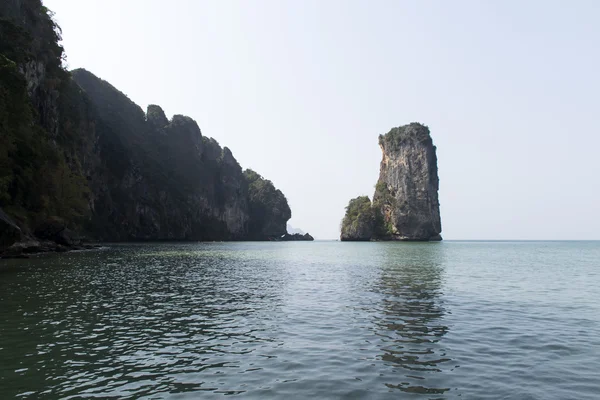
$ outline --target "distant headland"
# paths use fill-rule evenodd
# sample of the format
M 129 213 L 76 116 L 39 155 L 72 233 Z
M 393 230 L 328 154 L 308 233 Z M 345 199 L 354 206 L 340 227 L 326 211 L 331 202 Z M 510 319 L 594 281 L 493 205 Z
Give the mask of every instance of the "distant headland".
M 0 256 L 16 256 L 43 251 L 62 251 L 82 247 L 82 241 L 145 241 L 168 240 L 211 241 L 219 240 L 312 240 L 311 235 L 289 235 L 285 227 L 292 214 L 286 197 L 272 182 L 251 169 L 243 170 L 229 149 L 201 133 L 197 123 L 187 116 L 175 115 L 169 120 L 159 105 L 149 105 L 145 112 L 115 87 L 84 69 L 68 71 L 63 68 L 64 51 L 60 43 L 60 29 L 52 18 L 53 14 L 39 1 L 3 0 L 0 4 L 0 36 L 2 43 L 0 58 L 0 244 Z

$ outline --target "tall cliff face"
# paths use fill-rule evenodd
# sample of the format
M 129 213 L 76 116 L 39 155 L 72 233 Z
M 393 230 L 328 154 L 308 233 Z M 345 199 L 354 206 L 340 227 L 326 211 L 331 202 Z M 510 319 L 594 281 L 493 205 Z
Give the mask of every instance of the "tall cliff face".
M 250 208 L 249 237 L 253 239 L 258 239 L 266 237 L 271 238 L 279 238 L 287 233 L 287 222 L 291 217 L 291 212 L 286 199 L 282 192 L 274 187 L 271 181 L 265 179 L 254 171 L 250 170 L 245 170 L 244 174 L 249 186 L 249 204 Z
M 436 150 L 427 127 L 418 123 L 411 124 L 395 128 L 386 134 L 379 137 L 379 144 L 382 150 L 383 156 L 380 166 L 380 174 L 373 200 L 374 206 L 382 214 L 384 224 L 391 239 L 400 240 L 439 240 L 441 231 L 441 224 L 438 195 L 439 185 Z
M 203 136 L 196 122 L 187 116 L 175 115 L 169 122 L 159 105 L 150 105 L 146 113 L 111 85 L 85 70 L 77 70 L 72 73 L 74 81 L 84 90 L 96 112 L 96 127 L 98 131 L 100 165 L 91 166 L 96 170 L 88 172 L 93 180 L 90 186 L 94 215 L 89 229 L 104 239 L 117 240 L 222 240 L 245 239 L 248 233 L 249 212 L 247 183 L 237 162 L 229 149 L 221 147 L 215 140 Z
M 273 234 L 280 234 L 291 214 L 284 195 L 274 188 L 263 197 L 252 196 L 252 184 L 228 148 L 223 148 L 213 139 L 203 136 L 196 122 L 188 117 L 176 114 L 170 121 L 159 106 L 151 105 L 145 112 L 114 87 L 85 70 L 65 71 L 61 66 L 63 55 L 58 27 L 53 22 L 51 13 L 37 0 L 8 0 L 0 3 L 0 210 L 28 235 L 47 220 L 63 219 L 70 228 L 101 240 L 201 240 L 268 239 Z M 265 226 L 256 228 L 258 221 L 267 221 Z
M 8 0 L 0 2 L 0 206 L 22 227 L 25 234 L 43 218 L 53 215 L 60 215 L 74 220 L 85 214 L 87 207 L 85 179 L 80 170 L 81 161 L 77 156 L 77 149 L 86 135 L 75 138 L 69 135 L 77 129 L 72 123 L 65 129 L 60 129 L 60 110 L 73 93 L 69 74 L 62 69 L 63 49 L 58 43 L 60 38 L 58 29 L 50 17 L 48 10 L 37 0 Z M 87 107 L 83 102 L 79 102 L 82 108 Z
M 356 198 L 350 202 L 342 226 L 341 240 L 363 240 L 367 236 L 366 232 L 371 231 L 370 239 L 381 240 L 424 241 L 441 240 L 441 224 L 438 195 L 439 183 L 436 150 L 427 127 L 417 122 L 390 130 L 387 134 L 379 136 L 379 143 L 383 154 L 380 166 L 380 174 L 370 209 L 363 206 L 360 212 L 356 212 Z M 361 231 L 357 233 L 352 226 L 362 226 Z

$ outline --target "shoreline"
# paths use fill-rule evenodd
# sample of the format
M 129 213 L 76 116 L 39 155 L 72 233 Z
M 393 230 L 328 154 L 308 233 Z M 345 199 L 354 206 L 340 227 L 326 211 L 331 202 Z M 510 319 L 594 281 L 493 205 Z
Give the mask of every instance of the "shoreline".
M 32 240 L 30 241 L 18 242 L 0 252 L 0 260 L 17 259 L 27 259 L 42 255 L 56 253 L 64 253 L 76 251 L 83 251 L 99 249 L 105 247 L 104 245 L 96 243 L 84 243 L 73 245 L 65 245 L 49 241 L 38 241 Z

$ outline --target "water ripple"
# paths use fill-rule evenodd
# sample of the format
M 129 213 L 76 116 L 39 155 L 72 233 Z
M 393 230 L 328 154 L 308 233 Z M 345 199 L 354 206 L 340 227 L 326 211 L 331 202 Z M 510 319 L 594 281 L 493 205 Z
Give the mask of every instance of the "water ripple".
M 0 270 L 0 390 L 4 398 L 50 399 L 109 398 L 190 398 L 241 395 L 245 398 L 396 398 L 400 395 L 431 399 L 445 398 L 594 399 L 600 390 L 597 374 L 600 361 L 600 274 L 594 260 L 600 259 L 600 245 L 457 243 L 421 244 L 352 243 L 303 243 L 160 244 L 116 246 L 96 252 L 65 254 L 56 257 L 8 261 Z

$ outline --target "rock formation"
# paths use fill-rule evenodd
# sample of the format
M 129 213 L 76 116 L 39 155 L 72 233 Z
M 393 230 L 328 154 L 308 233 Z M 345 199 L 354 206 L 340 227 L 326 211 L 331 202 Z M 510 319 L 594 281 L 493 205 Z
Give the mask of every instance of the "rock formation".
M 375 223 L 375 211 L 372 206 L 370 199 L 366 196 L 361 196 L 351 200 L 346 208 L 346 213 L 342 222 L 341 235 L 341 241 L 368 241 L 372 239 L 374 235 Z
M 374 207 L 382 214 L 384 224 L 391 239 L 400 240 L 440 240 L 441 224 L 438 196 L 439 183 L 437 165 L 436 148 L 433 144 L 429 130 L 426 126 L 416 123 L 412 123 L 408 125 L 393 129 L 385 135 L 380 135 L 379 142 L 383 155 L 380 167 L 380 174 L 373 199 Z
M 213 139 L 204 137 L 194 119 L 176 114 L 169 122 L 159 106 L 150 104 L 146 113 L 115 88 L 85 70 L 77 70 L 72 73 L 74 82 L 82 88 L 97 112 L 96 127 L 100 148 L 99 161 L 87 175 L 91 176 L 90 195 L 94 211 L 90 228 L 97 237 L 108 240 L 247 240 L 250 217 L 248 183 L 239 165 L 228 148 L 223 148 Z M 265 235 L 257 238 L 264 240 L 269 238 Z M 278 222 L 285 225 L 286 219 Z M 287 202 L 281 193 L 282 201 Z
M 383 155 L 380 167 L 380 175 L 373 198 L 373 203 L 367 207 L 368 198 L 362 197 L 351 200 L 342 225 L 341 240 L 383 240 L 426 241 L 441 240 L 441 223 L 438 196 L 439 182 L 437 168 L 436 148 L 433 144 L 428 127 L 418 123 L 412 123 L 401 127 L 394 128 L 386 134 L 379 137 L 379 142 Z
M 314 239 L 311 235 L 307 233 L 303 234 L 295 233 L 294 234 L 286 233 L 278 240 L 285 241 L 314 241 Z
M 272 239 L 276 239 L 287 233 L 287 222 L 291 217 L 291 211 L 285 198 L 282 192 L 274 187 L 271 181 L 265 179 L 253 170 L 249 169 L 243 172 L 248 184 L 250 217 L 248 231 L 248 238 L 255 240 L 260 240 L 265 238 Z
M 150 105 L 145 112 L 113 86 L 83 69 L 68 72 L 62 68 L 63 50 L 59 44 L 61 32 L 40 0 L 4 0 L 0 4 L 0 206 L 0 251 L 20 239 L 33 243 L 37 240 L 70 243 L 80 234 L 96 240 L 118 241 L 141 240 L 266 240 L 286 234 L 286 222 L 292 216 L 285 196 L 269 182 L 251 170 L 244 173 L 230 150 L 204 135 L 194 120 L 177 114 L 170 121 L 158 105 Z
M 296 228 L 289 224 L 288 223 L 286 228 L 288 233 L 291 234 L 299 234 L 304 235 L 306 232 L 298 228 Z
M 0 208 L 0 248 L 4 248 L 8 247 L 21 240 L 23 236 L 22 231 L 10 217 Z

